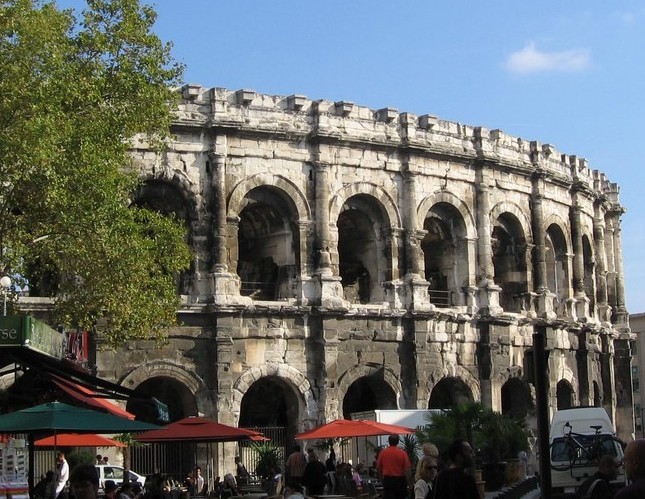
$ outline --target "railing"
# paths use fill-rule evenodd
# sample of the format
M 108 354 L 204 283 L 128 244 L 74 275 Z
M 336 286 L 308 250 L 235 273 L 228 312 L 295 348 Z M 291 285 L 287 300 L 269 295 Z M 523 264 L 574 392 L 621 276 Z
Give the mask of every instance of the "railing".
M 430 303 L 439 307 L 448 307 L 452 306 L 452 292 L 443 290 L 429 289 L 428 291 Z

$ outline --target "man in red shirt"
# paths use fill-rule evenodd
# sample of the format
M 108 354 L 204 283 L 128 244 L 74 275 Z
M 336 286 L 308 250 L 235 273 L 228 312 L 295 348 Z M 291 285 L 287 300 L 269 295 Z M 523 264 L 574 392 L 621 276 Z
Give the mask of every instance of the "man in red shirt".
M 408 486 L 411 482 L 411 474 L 412 464 L 406 452 L 402 449 L 398 447 L 399 439 L 399 435 L 390 435 L 388 438 L 389 447 L 380 451 L 377 461 L 377 469 L 383 483 L 383 499 L 401 499 L 407 497 Z

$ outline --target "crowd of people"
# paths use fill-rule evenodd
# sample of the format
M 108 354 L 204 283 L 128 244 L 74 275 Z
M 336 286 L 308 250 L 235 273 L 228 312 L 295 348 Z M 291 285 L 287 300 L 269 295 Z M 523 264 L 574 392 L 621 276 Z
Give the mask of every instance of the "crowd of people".
M 456 440 L 446 449 L 447 462 L 440 468 L 439 450 L 433 444 L 425 444 L 415 470 L 407 454 L 399 445 L 399 435 L 391 435 L 388 439 L 388 446 L 378 452 L 372 467 L 368 470 L 343 462 L 337 462 L 333 448 L 324 464 L 314 449 L 307 449 L 306 455 L 297 444 L 285 462 L 284 474 L 276 470 L 274 481 L 283 484 L 276 492 L 287 499 L 305 499 L 309 496 L 334 493 L 352 496 L 365 492 L 364 473 L 379 478 L 383 499 L 480 499 L 475 478 L 466 471 L 474 465 L 474 451 L 466 440 Z M 615 494 L 610 484 L 617 476 L 621 462 L 614 456 L 603 456 L 599 463 L 598 471 L 581 484 L 577 492 L 580 499 L 632 499 L 645 497 L 645 438 L 628 443 L 624 455 L 625 474 L 630 483 Z M 55 470 L 48 471 L 34 488 L 33 498 L 42 499 L 67 499 L 67 493 L 74 499 L 98 499 L 99 477 L 94 464 L 80 464 L 70 471 L 64 452 L 58 452 Z M 105 499 L 172 499 L 171 491 L 175 485 L 160 473 L 147 477 L 143 490 L 138 483 L 127 482 L 118 484 L 111 480 L 104 481 Z M 238 455 L 235 459 L 236 475 L 228 472 L 222 482 L 216 481 L 209 496 L 222 499 L 242 495 L 240 485 L 246 483 L 250 476 Z M 183 485 L 191 496 L 204 495 L 209 491 L 199 466 L 189 473 Z M 97 456 L 97 463 L 106 463 L 103 457 Z M 69 490 L 65 487 L 69 480 Z

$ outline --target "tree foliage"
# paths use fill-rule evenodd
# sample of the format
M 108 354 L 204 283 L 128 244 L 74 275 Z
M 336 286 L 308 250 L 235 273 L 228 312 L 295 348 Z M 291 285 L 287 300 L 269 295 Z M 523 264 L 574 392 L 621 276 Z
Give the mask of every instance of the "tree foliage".
M 528 449 L 528 438 L 529 434 L 525 421 L 520 421 L 494 411 L 477 402 L 470 402 L 454 406 L 439 413 L 429 414 L 427 425 L 417 431 L 416 436 L 420 443 L 433 442 L 443 454 L 454 439 L 465 439 L 470 443 L 484 462 L 496 462 L 502 459 L 516 458 L 519 451 Z
M 171 59 L 169 44 L 163 43 L 151 30 L 156 16 L 153 10 L 135 0 L 88 0 L 86 10 L 80 15 L 37 0 L 1 0 L 0 5 L 0 221 L 0 270 L 17 281 L 17 285 L 37 287 L 43 279 L 51 284 L 45 291 L 53 297 L 54 316 L 61 325 L 92 330 L 100 324 L 109 343 L 116 345 L 133 338 L 161 338 L 166 327 L 175 323 L 178 298 L 175 283 L 177 273 L 189 265 L 190 255 L 185 240 L 185 229 L 180 222 L 132 205 L 131 198 L 137 187 L 138 177 L 130 152 L 137 140 L 161 147 L 168 133 L 174 107 L 173 85 L 177 84 L 183 68 Z

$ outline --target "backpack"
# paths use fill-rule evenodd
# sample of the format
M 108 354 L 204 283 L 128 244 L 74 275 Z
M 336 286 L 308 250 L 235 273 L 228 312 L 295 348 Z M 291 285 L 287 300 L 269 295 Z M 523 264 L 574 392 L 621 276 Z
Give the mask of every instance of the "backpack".
M 597 485 L 599 485 L 603 480 L 600 478 L 596 478 L 583 493 L 579 493 L 577 497 L 581 499 L 591 499 L 594 491 Z

